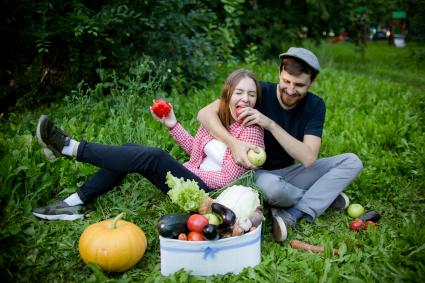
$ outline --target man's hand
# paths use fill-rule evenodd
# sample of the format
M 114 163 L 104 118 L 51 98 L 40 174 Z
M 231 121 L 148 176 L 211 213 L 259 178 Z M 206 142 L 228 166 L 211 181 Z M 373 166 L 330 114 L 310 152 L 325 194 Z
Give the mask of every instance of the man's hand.
M 271 119 L 264 115 L 256 109 L 249 107 L 247 107 L 242 109 L 239 115 L 238 120 L 243 121 L 241 125 L 248 126 L 256 124 L 264 129 L 269 129 L 272 124 L 274 123 Z
M 218 112 L 220 101 L 218 98 L 217 100 L 201 109 L 198 114 L 198 119 L 205 128 L 215 137 L 219 140 L 225 143 L 229 148 L 231 152 L 233 160 L 239 165 L 248 169 L 252 169 L 256 168 L 248 159 L 247 152 L 251 149 L 255 149 L 256 146 L 246 142 L 241 141 L 231 135 L 228 131 L 223 125 L 218 117 Z M 245 107 L 241 113 L 246 111 Z
M 272 120 L 255 109 L 248 107 L 242 109 L 238 117 L 239 121 L 243 121 L 241 124 L 247 126 L 256 124 L 268 131 L 272 134 L 286 152 L 293 158 L 301 162 L 306 169 L 313 164 L 317 158 L 320 148 L 322 138 L 311 135 L 305 135 L 302 141 L 297 140 L 288 133 Z M 242 157 L 239 157 L 241 164 L 244 164 Z M 248 158 L 246 154 L 243 158 Z M 237 163 L 238 161 L 234 158 Z
M 245 142 L 235 139 L 230 145 L 229 148 L 231 152 L 233 158 L 235 162 L 241 166 L 250 169 L 252 169 L 257 168 L 249 161 L 247 153 L 250 149 L 256 149 L 256 146 L 249 143 Z

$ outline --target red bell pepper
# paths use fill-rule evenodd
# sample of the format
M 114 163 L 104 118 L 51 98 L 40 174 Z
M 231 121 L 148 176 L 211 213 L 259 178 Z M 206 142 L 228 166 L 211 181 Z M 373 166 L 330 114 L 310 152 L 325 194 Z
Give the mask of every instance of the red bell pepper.
M 162 118 L 163 117 L 167 116 L 171 110 L 171 104 L 164 100 L 160 98 L 159 99 L 155 99 L 153 102 L 153 104 L 151 107 L 152 111 L 158 116 Z

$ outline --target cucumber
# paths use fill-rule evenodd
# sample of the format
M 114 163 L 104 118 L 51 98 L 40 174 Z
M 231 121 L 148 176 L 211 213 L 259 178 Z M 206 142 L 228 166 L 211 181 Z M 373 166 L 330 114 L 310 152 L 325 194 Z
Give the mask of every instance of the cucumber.
M 190 216 L 190 214 L 168 214 L 163 216 L 158 220 L 157 227 L 158 232 L 162 237 L 169 238 L 177 238 L 179 234 L 183 233 L 187 234 L 189 231 L 187 227 L 187 221 Z

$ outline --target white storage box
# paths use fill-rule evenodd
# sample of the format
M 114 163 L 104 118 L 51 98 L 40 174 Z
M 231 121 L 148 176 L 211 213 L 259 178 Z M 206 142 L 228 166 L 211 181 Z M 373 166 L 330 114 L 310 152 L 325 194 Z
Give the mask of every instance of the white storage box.
M 261 260 L 261 224 L 257 229 L 241 236 L 227 238 L 214 241 L 185 241 L 160 237 L 161 271 L 162 275 L 169 275 L 183 268 L 185 270 L 194 275 L 204 276 L 230 273 L 238 274 L 246 267 L 253 267 L 259 264 Z

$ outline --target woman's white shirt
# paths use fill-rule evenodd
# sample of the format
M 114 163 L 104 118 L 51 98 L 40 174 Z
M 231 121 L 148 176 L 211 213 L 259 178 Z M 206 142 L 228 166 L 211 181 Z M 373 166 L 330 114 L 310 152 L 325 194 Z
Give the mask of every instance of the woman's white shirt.
M 219 171 L 222 169 L 222 165 L 224 157 L 227 147 L 224 143 L 216 139 L 212 139 L 211 141 L 206 144 L 204 148 L 204 152 L 206 156 L 200 165 L 200 169 L 202 170 L 209 171 Z

